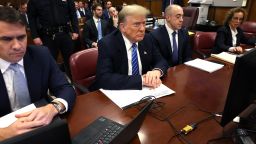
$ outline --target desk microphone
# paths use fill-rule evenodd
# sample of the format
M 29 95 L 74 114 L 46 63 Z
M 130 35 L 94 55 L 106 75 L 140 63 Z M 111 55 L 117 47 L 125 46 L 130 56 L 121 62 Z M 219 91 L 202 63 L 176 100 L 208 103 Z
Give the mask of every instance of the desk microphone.
M 248 134 L 245 130 L 241 129 L 236 129 L 235 135 L 236 134 L 235 142 L 238 144 L 255 144 L 252 140 L 250 136 L 248 136 Z

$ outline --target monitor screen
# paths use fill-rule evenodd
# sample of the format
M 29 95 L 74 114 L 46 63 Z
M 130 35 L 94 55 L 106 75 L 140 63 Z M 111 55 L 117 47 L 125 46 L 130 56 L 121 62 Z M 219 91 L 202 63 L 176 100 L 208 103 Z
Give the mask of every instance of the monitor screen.
M 221 124 L 223 126 L 230 122 L 251 104 L 256 97 L 256 49 L 252 50 L 244 53 L 244 54 L 237 56 L 232 75 L 231 83 L 230 84 L 228 93 L 224 109 L 222 117 Z

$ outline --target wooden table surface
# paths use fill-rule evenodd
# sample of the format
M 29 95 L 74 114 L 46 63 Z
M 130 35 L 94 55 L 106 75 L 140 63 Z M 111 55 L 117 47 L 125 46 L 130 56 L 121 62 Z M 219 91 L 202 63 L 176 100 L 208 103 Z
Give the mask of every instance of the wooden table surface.
M 171 127 L 166 120 L 162 121 L 154 117 L 157 113 L 163 119 L 168 119 L 178 131 L 188 124 L 189 124 L 199 121 L 210 115 L 208 112 L 219 113 L 223 110 L 233 69 L 233 65 L 227 64 L 221 69 L 212 73 L 205 72 L 185 65 L 180 65 L 169 69 L 167 75 L 163 80 L 164 84 L 176 92 L 177 93 L 157 99 L 158 102 L 161 102 L 165 105 L 156 113 L 149 113 L 146 118 L 137 136 L 132 143 L 151 144 L 164 144 L 168 143 L 175 144 L 183 143 L 176 137 L 169 141 L 175 134 L 174 130 Z M 126 124 L 130 122 L 132 118 L 134 118 L 138 112 L 138 108 L 131 108 L 126 110 L 122 110 L 117 106 L 102 93 L 100 91 L 96 91 L 84 95 L 78 96 L 73 110 L 68 117 L 68 122 L 71 134 L 73 138 L 78 132 L 100 116 L 104 116 L 122 124 Z M 187 135 L 184 136 L 186 140 L 194 144 L 206 144 L 209 140 L 221 137 L 223 129 L 214 119 L 210 119 L 199 124 L 196 129 Z M 176 110 L 180 110 L 177 113 L 173 114 Z M 216 119 L 220 121 L 220 118 Z

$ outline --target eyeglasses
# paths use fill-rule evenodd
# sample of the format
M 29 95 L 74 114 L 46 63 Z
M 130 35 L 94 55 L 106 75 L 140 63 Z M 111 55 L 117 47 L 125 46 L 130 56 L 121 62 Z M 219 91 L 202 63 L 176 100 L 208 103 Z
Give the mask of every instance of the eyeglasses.
M 243 21 L 243 18 L 236 17 L 232 17 L 233 20 Z

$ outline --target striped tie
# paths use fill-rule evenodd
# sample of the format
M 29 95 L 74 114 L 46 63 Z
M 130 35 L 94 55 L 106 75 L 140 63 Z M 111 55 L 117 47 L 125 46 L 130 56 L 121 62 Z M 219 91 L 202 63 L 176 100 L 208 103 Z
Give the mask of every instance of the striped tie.
M 137 54 L 137 46 L 134 42 L 132 45 L 132 75 L 139 75 L 140 74 L 139 71 L 138 59 Z

